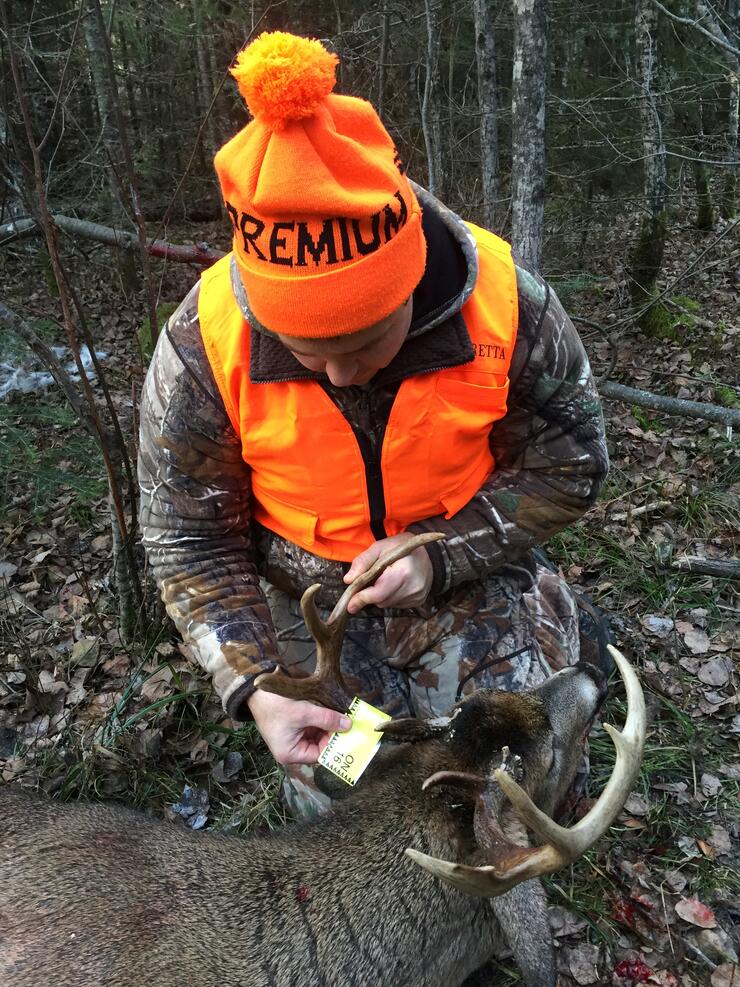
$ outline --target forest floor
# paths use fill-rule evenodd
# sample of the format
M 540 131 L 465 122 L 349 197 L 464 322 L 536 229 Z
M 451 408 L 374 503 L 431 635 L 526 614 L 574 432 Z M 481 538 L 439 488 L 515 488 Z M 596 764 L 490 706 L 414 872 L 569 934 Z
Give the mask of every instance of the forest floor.
M 650 731 L 640 780 L 612 831 L 576 865 L 548 880 L 563 987 L 588 984 L 738 987 L 740 942 L 740 785 L 738 683 L 738 582 L 678 571 L 673 564 L 685 554 L 720 560 L 738 556 L 740 465 L 737 440 L 722 427 L 604 401 L 613 470 L 597 508 L 547 546 L 565 574 L 611 614 L 620 646 L 640 672 L 648 703 Z M 145 808 L 180 824 L 239 831 L 282 824 L 278 772 L 252 726 L 236 729 L 214 699 L 208 682 L 170 631 L 127 648 L 120 640 L 111 591 L 111 548 L 104 478 L 98 455 L 57 390 L 40 395 L 12 394 L 0 405 L 0 779 L 38 787 L 60 798 L 113 799 Z M 617 360 L 610 378 L 655 392 L 738 407 L 739 274 L 729 237 L 710 250 L 670 294 L 663 340 L 647 339 L 623 320 L 627 310 L 625 273 L 609 258 L 633 231 L 613 229 L 588 262 L 592 269 L 552 279 L 568 310 L 604 326 L 606 335 L 585 328 L 583 336 L 597 374 Z M 67 260 L 94 332 L 127 433 L 131 434 L 143 372 L 134 332 L 143 309 L 139 295 L 126 295 L 109 251 L 84 244 L 67 248 Z M 36 244 L 26 243 L 5 252 L 3 281 L 19 286 L 5 301 L 51 340 L 64 344 Z M 663 284 L 668 284 L 717 237 L 684 227 L 671 236 Z M 159 266 L 163 318 L 198 276 L 193 268 Z M 592 793 L 599 792 L 613 764 L 613 749 L 599 725 L 591 738 Z M 603 718 L 619 726 L 624 713 L 621 688 L 616 684 Z M 495 984 L 518 984 L 517 972 L 497 963 Z M 30 359 L 5 339 L 0 363 Z M 202 241 L 209 231 L 201 226 L 189 236 Z

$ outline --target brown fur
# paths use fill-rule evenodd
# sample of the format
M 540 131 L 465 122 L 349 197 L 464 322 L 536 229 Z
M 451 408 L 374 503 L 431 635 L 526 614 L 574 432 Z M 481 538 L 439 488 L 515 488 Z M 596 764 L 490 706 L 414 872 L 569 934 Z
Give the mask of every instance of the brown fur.
M 544 897 L 534 881 L 495 900 L 472 898 L 433 879 L 403 855 L 406 846 L 471 865 L 485 862 L 473 836 L 473 798 L 443 787 L 421 793 L 423 780 L 439 770 L 488 773 L 500 763 L 503 743 L 522 757 L 526 787 L 539 804 L 551 803 L 569 784 L 578 761 L 577 740 L 590 721 L 603 695 L 590 674 L 569 668 L 547 692 L 529 697 L 480 692 L 463 702 L 447 736 L 413 743 L 385 743 L 360 786 L 327 817 L 310 824 L 290 826 L 277 834 L 243 839 L 191 832 L 115 805 L 58 804 L 7 786 L 0 793 L 0 985 L 27 987 L 50 983 L 63 987 L 294 987 L 408 984 L 412 987 L 453 987 L 492 957 L 512 949 L 529 987 L 553 987 L 555 975 Z M 559 745 L 572 754 L 559 763 L 552 752 Z

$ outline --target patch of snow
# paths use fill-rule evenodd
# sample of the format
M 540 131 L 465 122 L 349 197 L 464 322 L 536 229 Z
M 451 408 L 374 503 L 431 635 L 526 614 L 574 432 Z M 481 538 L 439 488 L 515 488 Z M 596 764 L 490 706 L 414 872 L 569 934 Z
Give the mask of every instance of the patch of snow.
M 0 362 L 0 400 L 6 400 L 11 394 L 18 393 L 22 394 L 43 393 L 56 382 L 49 371 L 34 369 L 40 363 L 36 359 L 31 367 L 14 365 L 8 362 Z M 52 346 L 52 351 L 62 364 L 72 382 L 79 382 L 80 376 L 75 362 L 68 347 Z M 96 375 L 90 351 L 87 345 L 82 345 L 80 352 L 80 358 L 86 374 L 91 381 L 95 381 Z M 109 355 L 101 351 L 97 353 L 98 360 L 103 361 Z

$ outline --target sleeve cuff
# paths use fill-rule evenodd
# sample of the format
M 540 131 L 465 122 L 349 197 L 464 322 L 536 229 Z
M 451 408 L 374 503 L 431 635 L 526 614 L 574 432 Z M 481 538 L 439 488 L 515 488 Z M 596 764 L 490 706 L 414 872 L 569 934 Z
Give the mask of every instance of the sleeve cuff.
M 222 704 L 225 711 L 232 720 L 242 723 L 251 722 L 253 718 L 249 709 L 247 702 L 256 690 L 254 684 L 255 679 L 261 674 L 273 671 L 279 666 L 274 662 L 265 662 L 263 667 L 255 672 L 236 680 L 229 692 L 222 697 Z

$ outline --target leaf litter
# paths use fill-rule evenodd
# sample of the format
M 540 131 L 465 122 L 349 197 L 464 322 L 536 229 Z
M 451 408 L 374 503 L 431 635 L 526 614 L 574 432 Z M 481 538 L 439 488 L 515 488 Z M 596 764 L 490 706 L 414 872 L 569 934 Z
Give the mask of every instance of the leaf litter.
M 738 448 L 719 427 L 605 401 L 604 405 L 613 471 L 601 501 L 583 521 L 552 541 L 547 550 L 570 578 L 611 614 L 619 645 L 640 670 L 651 721 L 643 772 L 618 823 L 587 857 L 549 883 L 561 985 L 650 983 L 673 987 L 740 987 L 733 936 L 738 937 L 738 764 L 737 585 L 728 580 L 677 572 L 671 564 L 680 557 L 723 559 L 738 557 Z M 0 404 L 0 448 L 31 450 L 33 456 L 16 453 L 4 464 L 0 532 L 0 778 L 76 797 L 113 797 L 149 808 L 183 826 L 237 830 L 280 824 L 284 816 L 276 801 L 280 778 L 253 728 L 237 726 L 226 717 L 202 672 L 169 629 L 159 640 L 128 648 L 120 642 L 111 590 L 111 545 L 106 492 L 95 450 L 69 452 L 81 433 L 56 390 Z M 616 378 L 636 387 L 713 401 L 734 360 L 735 339 L 685 324 L 677 340 L 647 340 L 630 327 L 619 331 Z M 131 421 L 131 385 L 139 392 L 143 378 L 135 341 L 136 312 L 145 310 L 141 298 L 125 298 L 111 282 L 108 263 L 92 268 L 76 254 L 67 260 L 94 322 L 123 421 Z M 607 326 L 625 288 L 617 270 L 602 282 L 599 297 L 580 296 L 572 309 Z M 727 320 L 738 299 L 695 275 L 681 287 L 698 298 L 708 321 Z M 591 741 L 591 798 L 599 792 L 610 772 L 614 754 L 597 729 Z M 177 302 L 190 289 L 191 270 L 171 265 L 161 268 L 162 298 Z M 686 265 L 702 248 L 693 236 L 668 245 L 666 279 Z M 55 300 L 37 293 L 8 301 L 37 318 L 55 318 Z M 607 366 L 612 352 L 606 337 L 584 335 L 596 372 Z M 616 684 L 603 720 L 622 723 L 624 697 Z M 25 259 L 9 254 L 8 267 L 17 266 L 16 284 L 22 285 Z

